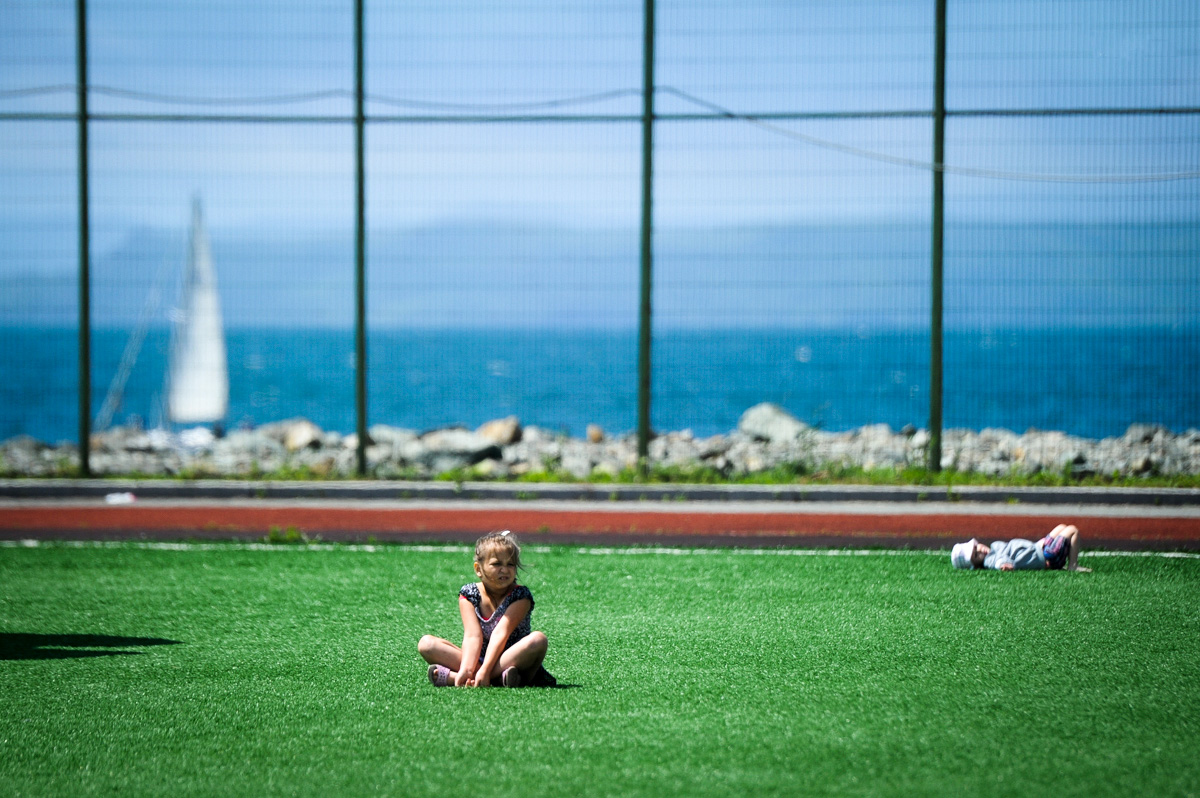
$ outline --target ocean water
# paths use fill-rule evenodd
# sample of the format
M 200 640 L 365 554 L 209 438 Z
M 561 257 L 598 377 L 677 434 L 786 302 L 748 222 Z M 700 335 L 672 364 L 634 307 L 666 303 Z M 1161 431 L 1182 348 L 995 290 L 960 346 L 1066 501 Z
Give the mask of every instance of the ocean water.
M 580 436 L 590 422 L 617 434 L 635 429 L 637 416 L 637 343 L 634 331 L 470 330 L 370 331 L 368 355 L 368 421 L 423 430 L 455 424 L 472 427 L 493 418 L 516 414 L 522 421 Z M 927 426 L 929 415 L 929 340 L 926 332 L 856 330 L 672 330 L 654 338 L 652 424 L 656 430 L 691 429 L 697 436 L 729 432 L 745 409 L 764 400 L 781 404 L 806 422 L 832 431 L 872 424 Z M 1179 432 L 1200 425 L 1200 329 L 1137 328 L 948 332 L 945 341 L 944 425 L 948 428 L 1056 429 L 1092 438 L 1119 435 L 1133 422 L 1159 423 Z M 251 426 L 299 415 L 327 429 L 351 433 L 356 427 L 354 338 L 351 330 L 235 328 L 227 332 L 231 390 L 228 427 Z M 62 327 L 0 327 L 0 440 L 24 433 L 46 441 L 74 440 L 78 427 L 76 331 Z M 160 423 L 169 335 L 165 328 L 150 329 L 131 370 L 113 423 Z M 92 415 L 99 414 L 129 339 L 129 330 L 96 330 L 92 337 Z

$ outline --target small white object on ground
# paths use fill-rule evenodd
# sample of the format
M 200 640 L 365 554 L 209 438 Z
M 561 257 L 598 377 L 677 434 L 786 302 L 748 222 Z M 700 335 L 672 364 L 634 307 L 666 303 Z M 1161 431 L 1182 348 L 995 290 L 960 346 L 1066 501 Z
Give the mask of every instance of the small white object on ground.
M 130 492 L 114 493 L 106 494 L 105 499 L 106 503 L 112 505 L 127 504 L 131 504 L 135 502 L 136 498 L 134 494 Z

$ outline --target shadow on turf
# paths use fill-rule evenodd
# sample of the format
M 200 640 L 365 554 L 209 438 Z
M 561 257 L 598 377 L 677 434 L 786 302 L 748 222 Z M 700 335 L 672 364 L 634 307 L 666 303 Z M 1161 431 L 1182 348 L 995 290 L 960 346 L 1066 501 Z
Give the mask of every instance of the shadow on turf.
M 0 633 L 0 660 L 37 660 L 82 658 L 89 657 L 141 655 L 143 651 L 105 650 L 132 647 L 181 644 L 181 641 L 157 638 L 145 638 L 82 634 L 51 635 L 16 633 Z

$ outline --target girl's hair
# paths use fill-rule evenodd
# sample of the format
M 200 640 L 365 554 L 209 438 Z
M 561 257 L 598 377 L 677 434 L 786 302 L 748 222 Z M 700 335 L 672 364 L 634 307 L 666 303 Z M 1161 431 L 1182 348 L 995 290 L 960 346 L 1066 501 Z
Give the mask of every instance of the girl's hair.
M 520 546 L 514 535 L 508 530 L 486 534 L 478 539 L 475 548 L 475 562 L 482 563 L 493 550 L 502 549 L 510 555 L 519 569 L 520 565 Z

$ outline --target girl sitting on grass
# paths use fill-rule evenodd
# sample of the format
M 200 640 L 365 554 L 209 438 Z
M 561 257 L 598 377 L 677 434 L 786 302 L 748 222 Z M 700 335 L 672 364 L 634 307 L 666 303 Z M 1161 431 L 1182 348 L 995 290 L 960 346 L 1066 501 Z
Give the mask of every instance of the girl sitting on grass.
M 531 631 L 530 618 L 535 601 L 528 588 L 516 582 L 517 571 L 520 567 L 520 546 L 509 531 L 486 534 L 476 542 L 474 570 L 480 582 L 465 584 L 459 592 L 459 605 L 463 626 L 463 640 L 461 648 L 446 640 L 430 635 L 422 636 L 418 646 L 420 654 L 429 665 L 428 676 L 434 686 L 483 687 L 495 684 L 507 687 L 534 686 L 553 686 L 556 680 L 541 666 L 547 650 L 547 638 L 541 631 Z

